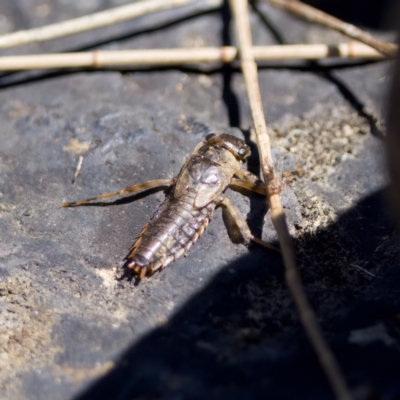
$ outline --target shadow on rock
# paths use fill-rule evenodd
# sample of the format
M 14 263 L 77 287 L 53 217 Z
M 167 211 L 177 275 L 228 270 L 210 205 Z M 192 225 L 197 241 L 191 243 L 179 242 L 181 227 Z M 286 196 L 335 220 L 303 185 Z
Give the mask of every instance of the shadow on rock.
M 226 267 L 201 292 L 197 294 L 164 326 L 156 329 L 126 351 L 116 363 L 115 369 L 92 385 L 79 399 L 111 398 L 116 399 L 175 399 L 180 398 L 203 399 L 249 399 L 264 398 L 267 393 L 273 399 L 290 398 L 307 398 L 332 399 L 333 394 L 302 328 L 285 284 L 280 257 L 254 247 L 249 254 Z M 384 191 L 379 191 L 361 201 L 332 225 L 311 235 L 300 237 L 297 242 L 300 266 L 307 291 L 319 317 L 324 331 L 340 363 L 351 386 L 364 393 L 377 392 L 389 398 L 398 398 L 400 391 L 396 372 L 400 366 L 400 328 L 398 316 L 400 312 L 398 247 L 384 200 Z

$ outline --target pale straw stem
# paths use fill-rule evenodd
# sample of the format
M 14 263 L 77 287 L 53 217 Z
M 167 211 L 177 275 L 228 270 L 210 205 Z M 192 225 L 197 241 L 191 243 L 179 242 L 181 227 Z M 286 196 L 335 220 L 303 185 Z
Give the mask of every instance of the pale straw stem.
M 102 50 L 90 52 L 45 54 L 9 56 L 0 57 L 0 71 L 11 71 L 41 69 L 86 68 L 124 67 L 147 66 L 161 66 L 219 62 L 228 63 L 237 60 L 237 49 L 233 47 L 210 48 L 151 49 L 147 50 L 122 50 L 108 51 Z M 321 44 L 305 45 L 260 46 L 253 48 L 252 55 L 256 61 L 299 60 L 316 60 L 328 58 L 349 58 L 378 59 L 384 58 L 380 53 L 366 45 L 353 43 L 343 43 L 336 46 L 330 46 Z
M 131 3 L 121 6 L 77 18 L 32 29 L 18 31 L 0 36 L 0 49 L 8 48 L 38 42 L 43 42 L 49 40 L 79 33 L 111 25 L 139 17 L 154 12 L 186 5 L 194 2 L 194 0 L 144 0 Z M 219 3 L 214 1 L 209 3 L 215 3 L 214 7 Z
M 289 232 L 284 211 L 281 204 L 279 179 L 275 176 L 271 151 L 271 147 L 265 120 L 259 87 L 257 67 L 253 55 L 247 0 L 230 0 L 232 10 L 236 25 L 236 32 L 239 44 L 241 65 L 244 77 L 259 149 L 261 166 L 268 193 L 271 212 L 271 218 L 278 235 L 284 261 L 286 280 L 295 302 L 298 308 L 301 320 L 323 368 L 332 385 L 338 399 L 348 400 L 352 398 L 340 368 L 324 337 L 316 316 L 306 296 L 297 267 L 293 242 Z
M 397 52 L 397 46 L 391 43 L 387 43 L 376 38 L 367 32 L 349 23 L 343 21 L 309 5 L 303 3 L 297 0 L 264 0 L 285 10 L 295 14 L 303 18 L 308 20 L 338 31 L 347 36 L 358 41 L 368 45 L 385 55 L 385 56 L 393 58 Z

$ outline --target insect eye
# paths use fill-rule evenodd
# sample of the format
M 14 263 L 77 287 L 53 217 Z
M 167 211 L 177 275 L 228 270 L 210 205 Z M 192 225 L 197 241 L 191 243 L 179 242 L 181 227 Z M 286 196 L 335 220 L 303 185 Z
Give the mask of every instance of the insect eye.
M 239 149 L 238 152 L 239 155 L 244 155 L 246 151 L 245 148 L 244 149 L 243 147 Z
M 206 141 L 207 141 L 216 136 L 216 134 L 212 133 L 208 134 L 206 137 Z

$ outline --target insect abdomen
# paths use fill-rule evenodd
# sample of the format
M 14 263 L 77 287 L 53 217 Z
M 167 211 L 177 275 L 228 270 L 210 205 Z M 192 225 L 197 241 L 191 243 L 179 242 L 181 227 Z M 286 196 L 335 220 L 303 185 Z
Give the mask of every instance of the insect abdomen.
M 133 269 L 137 272 L 151 273 L 158 269 L 162 269 L 171 262 L 175 260 L 188 250 L 203 232 L 212 217 L 215 207 L 214 201 L 200 210 L 196 210 L 193 205 L 195 196 L 195 191 L 188 190 L 185 194 L 176 199 L 171 196 L 167 197 L 148 224 L 143 230 L 132 247 L 127 259 L 128 267 Z

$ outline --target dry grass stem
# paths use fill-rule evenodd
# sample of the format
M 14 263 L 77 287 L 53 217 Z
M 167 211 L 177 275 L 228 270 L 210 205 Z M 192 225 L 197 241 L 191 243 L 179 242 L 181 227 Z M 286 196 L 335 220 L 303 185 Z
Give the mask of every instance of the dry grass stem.
M 345 22 L 313 7 L 305 4 L 298 0 L 264 0 L 283 9 L 291 12 L 308 20 L 336 30 L 351 38 L 366 44 L 380 52 L 386 56 L 393 58 L 397 52 L 397 46 L 393 44 L 382 41 L 376 38 L 359 28 L 351 24 Z
M 8 56 L 0 57 L 0 71 L 12 71 L 38 69 L 77 68 L 93 68 L 138 66 L 179 65 L 192 63 L 231 62 L 237 59 L 237 49 L 233 47 L 223 47 L 221 48 L 193 48 L 137 50 L 96 51 L 90 52 Z M 261 46 L 253 48 L 252 54 L 256 61 L 306 59 L 321 59 L 333 57 L 340 58 L 351 58 L 382 59 L 383 57 L 380 53 L 368 46 L 357 43 L 345 43 L 335 46 L 330 46 L 322 44 L 304 45 Z
M 285 275 L 287 283 L 298 308 L 303 325 L 318 356 L 322 366 L 329 379 L 338 399 L 344 399 L 348 400 L 352 398 L 339 366 L 323 335 L 316 316 L 306 296 L 297 267 L 293 243 L 287 226 L 285 214 L 281 204 L 279 179 L 275 176 L 271 152 L 270 140 L 268 135 L 259 88 L 257 66 L 254 61 L 247 0 L 230 0 L 231 6 L 236 24 L 236 29 L 240 52 L 240 59 L 253 119 L 258 145 L 262 170 L 267 189 L 271 211 L 271 218 L 277 232 L 282 251 L 286 271 Z
M 72 183 L 73 185 L 76 181 L 81 170 L 83 162 L 83 157 L 84 156 L 80 155 L 79 156 L 76 168 L 73 179 L 72 178 Z
M 194 2 L 194 0 L 145 0 L 128 4 L 81 17 L 58 23 L 52 24 L 38 28 L 27 30 L 18 31 L 0 36 L 0 48 L 8 48 L 37 42 L 41 42 L 86 31 L 103 27 L 135 18 L 158 11 L 182 6 Z M 218 2 L 210 1 L 213 6 L 218 6 Z

